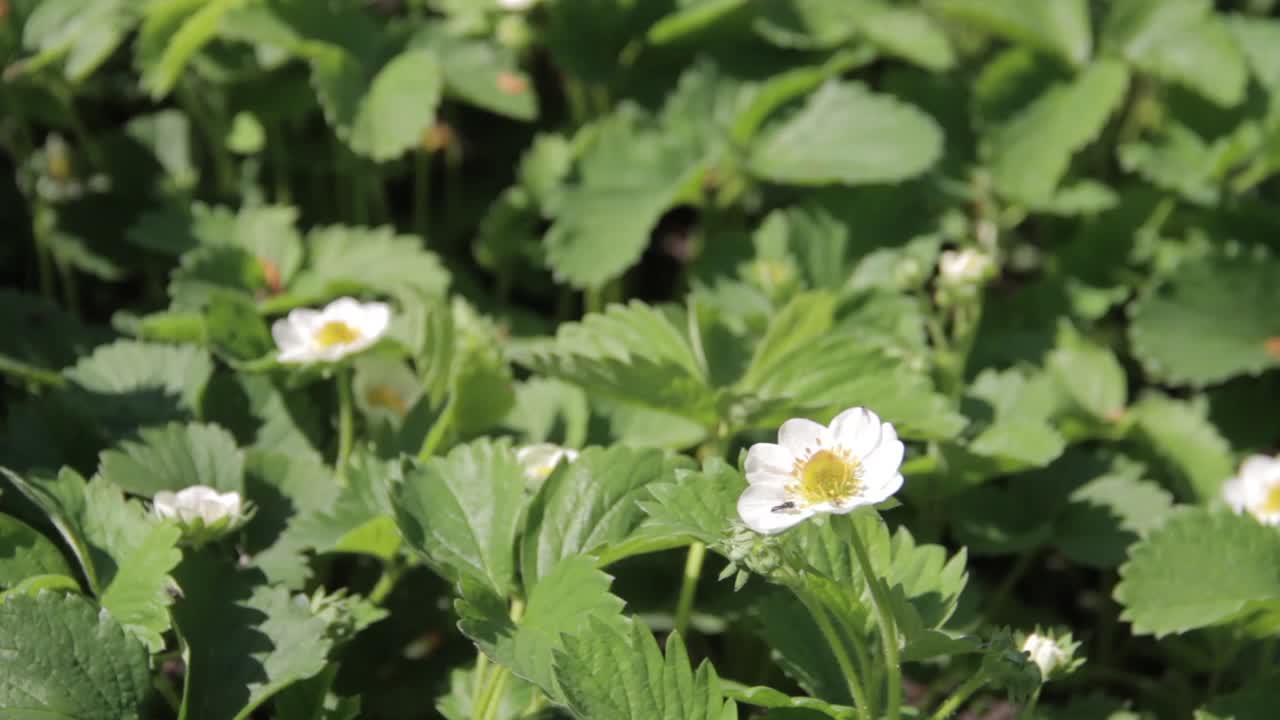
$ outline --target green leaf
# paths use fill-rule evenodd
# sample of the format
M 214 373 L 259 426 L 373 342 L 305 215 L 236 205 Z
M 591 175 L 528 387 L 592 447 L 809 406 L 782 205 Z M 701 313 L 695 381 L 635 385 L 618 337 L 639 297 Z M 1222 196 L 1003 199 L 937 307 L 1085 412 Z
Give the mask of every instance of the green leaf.
M 983 472 L 989 475 L 1020 471 L 1045 466 L 1061 455 L 1066 445 L 1065 440 L 1049 422 L 1057 407 L 1057 387 L 1050 376 L 1039 373 L 1033 374 L 1011 369 L 1003 372 L 987 370 L 978 375 L 966 392 L 966 413 L 987 420 L 975 424 L 976 433 L 969 440 L 964 450 L 984 460 L 978 464 Z
M 791 593 L 778 590 L 767 593 L 752 606 L 752 618 L 757 621 L 760 637 L 770 646 L 772 659 L 783 672 L 814 698 L 833 703 L 851 704 L 853 700 L 834 654 L 808 609 Z
M 306 239 L 307 262 L 284 293 L 265 302 L 263 307 L 275 313 L 302 306 L 318 305 L 339 296 L 369 292 L 403 296 L 442 297 L 449 284 L 449 275 L 436 255 L 424 249 L 421 240 L 414 236 L 396 234 L 392 227 L 362 228 L 342 226 L 329 226 L 310 230 Z
M 331 644 L 326 621 L 312 612 L 306 603 L 296 602 L 285 589 L 260 584 L 260 573 L 237 570 L 232 564 L 207 552 L 186 557 L 175 574 L 183 596 L 173 607 L 174 622 L 187 645 L 187 678 L 181 714 L 191 720 L 245 720 L 256 708 L 286 686 L 319 673 L 325 667 Z
M 381 65 L 340 48 L 330 47 L 312 57 L 312 80 L 327 120 L 337 133 L 355 152 L 377 161 L 391 160 L 417 144 L 434 119 L 443 86 L 440 62 L 433 51 L 408 49 Z
M 1124 609 L 1122 619 L 1132 622 L 1134 633 L 1164 636 L 1240 620 L 1256 612 L 1274 613 L 1280 610 L 1280 534 L 1251 517 L 1201 509 L 1189 509 L 1174 515 L 1161 527 L 1131 548 L 1128 561 L 1120 568 L 1121 581 L 1115 588 L 1115 597 Z
M 72 571 L 57 546 L 38 531 L 10 515 L 0 514 L 0 588 L 11 588 L 27 578 L 40 575 L 73 575 Z
M 276 452 L 257 449 L 246 452 L 245 473 L 245 496 L 257 507 L 254 516 L 245 528 L 245 552 L 251 556 L 253 566 L 263 571 L 269 580 L 292 588 L 301 587 L 310 576 L 310 569 L 302 555 L 305 548 L 316 546 L 301 527 L 311 513 L 319 512 L 334 505 L 339 490 L 330 470 L 319 459 L 284 451 Z M 348 488 L 357 484 L 364 476 L 357 465 L 348 472 Z
M 898 57 L 932 71 L 939 72 L 950 70 L 957 60 L 951 42 L 943 27 L 929 14 L 917 8 L 894 6 L 875 2 L 874 10 L 860 20 L 859 29 L 865 39 L 886 54 Z
M 1270 682 L 1259 679 L 1249 686 L 1237 692 L 1216 698 L 1203 707 L 1195 711 L 1194 720 L 1266 720 L 1280 701 L 1280 694 Z
M 746 686 L 732 681 L 721 680 L 722 690 L 726 697 L 750 705 L 769 708 L 794 708 L 814 711 L 833 718 L 843 718 L 852 717 L 855 711 L 853 707 L 831 704 L 811 697 L 791 697 L 773 688 L 761 686 Z
M 668 44 L 711 27 L 740 8 L 747 5 L 747 0 L 695 0 L 683 5 L 651 26 L 647 35 L 649 42 L 659 45 Z
M 1244 99 L 1248 76 L 1245 58 L 1226 24 L 1212 9 L 1214 4 L 1205 0 L 1136 0 L 1113 5 L 1103 32 L 1104 46 L 1145 71 L 1162 79 L 1183 85 L 1220 106 L 1229 107 L 1237 105 Z
M 430 459 L 407 472 L 405 479 L 393 492 L 396 520 L 406 541 L 435 565 L 445 570 L 451 577 L 469 579 L 486 587 L 505 598 L 515 586 L 515 541 L 519 519 L 524 509 L 524 474 L 507 444 L 482 440 L 453 449 L 446 457 Z
M 753 28 L 771 42 L 783 47 L 801 49 L 833 49 L 849 41 L 856 32 L 858 19 L 867 12 L 865 4 L 854 1 L 846 2 L 833 2 L 829 0 L 779 0 L 759 7 Z
M 742 396 L 734 413 L 744 417 L 738 421 L 751 428 L 774 429 L 790 417 L 805 417 L 824 422 L 848 407 L 865 406 L 893 424 L 900 434 L 907 437 L 947 438 L 956 435 L 964 426 L 966 420 L 955 412 L 950 401 L 935 391 L 929 378 L 898 351 L 867 342 L 867 335 L 856 321 L 849 321 L 839 330 L 812 335 L 807 342 L 799 342 L 803 336 L 784 329 L 777 331 L 788 337 L 788 353 L 776 359 L 768 359 L 768 370 L 758 370 L 734 388 Z M 822 325 L 807 319 L 803 327 L 811 331 Z
M 1129 79 L 1128 71 L 1121 62 L 1099 60 L 1085 67 L 1080 74 L 1068 82 L 1053 85 L 1003 125 L 995 129 L 990 141 L 990 163 L 996 188 L 1010 198 L 1032 204 L 1049 203 L 1067 170 L 1073 155 L 1098 138 L 1110 117 L 1124 99 Z
M 1088 60 L 1092 51 L 1089 6 L 1085 0 L 937 0 L 934 4 L 945 14 L 989 32 L 1055 56 L 1074 66 L 1083 66 Z
M 662 313 L 638 301 L 625 305 L 612 305 L 604 313 L 590 314 L 580 322 L 560 324 L 555 339 L 537 340 L 512 348 L 512 357 L 519 363 L 541 374 L 559 378 L 581 386 L 585 391 L 671 412 L 707 425 L 715 421 L 715 395 L 707 385 L 704 372 L 688 340 Z
M 115 428 L 132 431 L 136 426 L 175 419 L 175 415 L 196 415 L 205 389 L 213 370 L 212 361 L 204 351 L 192 346 L 173 346 L 122 340 L 98 348 L 65 372 L 66 376 L 80 387 L 95 394 L 95 401 L 87 408 L 92 415 Z
M 101 595 L 102 606 L 126 629 L 143 641 L 154 654 L 166 646 L 162 635 L 171 625 L 168 608 L 174 600 L 169 592 L 172 581 L 169 574 L 183 558 L 176 546 L 182 534 L 179 527 L 167 524 L 154 527 L 121 564 L 114 578 Z
M 325 503 L 315 503 L 312 510 L 296 518 L 287 531 L 288 543 L 315 549 L 318 553 L 345 552 L 371 555 L 387 561 L 394 556 L 402 542 L 394 518 L 390 494 L 392 485 L 399 481 L 397 463 L 382 461 L 364 454 L 354 457 L 348 470 L 347 484 Z
M 237 448 L 234 437 L 216 425 L 171 423 L 162 427 L 141 429 L 139 441 L 127 441 L 118 448 L 101 454 L 101 473 L 107 479 L 128 492 L 149 497 L 162 490 L 176 491 L 195 485 L 202 485 L 222 491 L 243 492 L 243 453 Z
M 198 247 L 184 254 L 178 267 L 174 269 L 167 289 L 173 308 L 183 310 L 200 310 L 215 297 L 224 294 L 241 294 L 248 296 L 266 293 L 268 287 L 264 267 L 252 253 L 236 246 L 218 244 Z
M 751 150 L 748 164 L 754 174 L 772 182 L 802 185 L 892 183 L 918 176 L 934 165 L 942 153 L 942 133 L 932 118 L 915 108 L 886 95 L 872 93 L 863 84 L 828 82 L 810 97 L 804 107 L 783 121 L 765 129 Z
M 547 264 L 558 279 L 577 288 L 599 288 L 623 273 L 640 258 L 660 217 L 672 206 L 696 172 L 702 158 L 683 138 L 654 127 L 635 107 L 627 105 L 594 127 L 593 142 L 582 152 L 579 164 L 580 182 L 567 186 L 560 196 L 556 219 L 545 238 Z
M 735 703 L 723 699 L 719 678 L 710 663 L 705 661 L 694 671 L 683 642 L 677 632 L 667 637 L 665 658 L 648 629 L 641 623 L 631 620 L 609 622 L 593 618 L 587 631 L 564 637 L 564 650 L 555 653 L 555 678 L 563 690 L 567 706 L 580 717 L 632 720 L 721 720 L 737 716 Z
M 579 555 L 594 555 L 603 566 L 633 554 L 673 546 L 680 540 L 645 532 L 642 522 L 645 516 L 637 501 L 648 497 L 651 484 L 672 478 L 679 468 L 688 467 L 682 459 L 654 450 L 636 450 L 621 446 L 607 448 L 588 448 L 574 461 L 559 468 L 542 486 L 529 508 L 522 548 L 522 577 L 527 586 L 532 586 L 564 558 Z
M 46 298 L 28 295 L 5 288 L 0 290 L 0 324 L 9 330 L 0 337 L 0 371 L 20 377 L 29 377 L 56 385 L 61 381 L 55 372 L 75 362 L 77 358 L 90 352 L 100 338 L 80 324 L 76 318 Z
M 244 0 L 216 0 L 207 3 L 193 0 L 162 0 L 148 7 L 146 18 L 137 41 L 138 59 L 143 71 L 142 83 L 154 99 L 162 98 L 171 92 L 191 58 L 217 37 L 222 17 L 231 10 L 244 4 Z
M 1109 474 L 1094 479 L 1073 491 L 1065 511 L 1059 519 L 1053 534 L 1053 544 L 1073 561 L 1083 565 L 1102 568 L 1116 567 L 1124 560 L 1126 550 L 1132 543 L 1160 526 L 1173 511 L 1173 497 L 1155 483 L 1120 474 Z
M 0 653 L 0 713 L 11 718 L 74 718 L 78 720 L 138 720 L 150 693 L 151 681 L 145 649 L 109 615 L 79 595 L 48 592 L 36 596 L 10 595 L 0 605 L 0 635 L 5 651 Z
M 444 27 L 430 26 L 419 32 L 409 44 L 410 49 L 430 49 L 440 61 L 445 94 L 497 114 L 530 122 L 538 117 L 538 101 L 531 78 L 520 69 L 512 54 L 504 51 L 490 42 L 460 38 L 443 31 Z
M 642 500 L 639 504 L 649 517 L 652 530 L 655 534 L 686 536 L 710 545 L 722 540 L 737 514 L 736 509 L 737 498 L 747 486 L 745 480 L 740 472 L 719 458 L 709 458 L 700 470 L 676 469 L 673 482 L 657 482 L 647 486 L 653 500 Z
M 92 590 L 97 593 L 110 586 L 120 569 L 144 542 L 157 522 L 143 508 L 139 502 L 126 499 L 119 488 L 98 476 L 87 482 L 75 471 L 65 468 L 55 477 L 41 477 L 25 478 L 1 467 L 3 473 L 18 490 L 47 515 L 79 563 Z
M 64 77 L 73 83 L 83 82 L 118 48 L 140 19 L 138 7 L 128 0 L 49 0 L 39 4 L 32 12 L 22 29 L 24 46 L 39 53 L 25 60 L 19 67 L 30 73 L 61 59 Z
M 1087 341 L 1072 332 L 1062 335 L 1059 347 L 1050 353 L 1047 359 L 1047 370 L 1075 408 L 1095 420 L 1112 422 L 1124 411 L 1127 400 L 1127 380 L 1125 372 L 1115 355 L 1110 349 Z
M 1185 501 L 1199 500 L 1204 501 L 1220 497 L 1222 482 L 1233 474 L 1234 468 L 1229 445 L 1207 417 L 1207 409 L 1201 405 L 1178 401 L 1161 394 L 1149 393 L 1132 407 L 1134 440 L 1162 461 L 1173 471 L 1175 495 Z
M 474 641 L 487 656 L 511 670 L 514 674 L 535 684 L 554 700 L 562 702 L 563 698 L 553 677 L 553 654 L 564 647 L 563 636 L 587 631 L 590 621 L 619 618 L 624 602 L 608 592 L 611 577 L 596 569 L 594 558 L 579 556 L 564 559 L 548 572 L 529 592 L 527 604 L 518 624 L 509 618 L 505 602 L 484 588 L 468 589 L 464 583 L 464 595 L 456 604 L 462 632 Z
M 1236 40 L 1248 59 L 1254 75 L 1262 86 L 1273 96 L 1280 93 L 1280 54 L 1276 50 L 1280 41 L 1280 22 L 1271 18 L 1250 17 L 1244 15 L 1234 14 L 1227 20 Z
M 1241 374 L 1257 375 L 1270 368 L 1280 366 L 1280 289 L 1273 280 L 1280 272 L 1280 260 L 1214 256 L 1204 260 L 1184 262 L 1164 283 L 1143 294 L 1133 306 L 1129 335 L 1135 353 L 1149 374 L 1172 383 L 1200 386 L 1219 382 Z
M 472 720 L 477 711 L 476 699 L 480 697 L 480 690 L 477 684 L 475 671 L 471 668 L 457 668 L 449 672 L 449 692 L 436 700 L 435 708 L 447 720 Z M 499 699 L 496 713 L 493 720 L 519 720 L 526 716 L 526 710 L 533 700 L 536 690 L 533 685 L 517 677 L 513 680 L 506 683 Z

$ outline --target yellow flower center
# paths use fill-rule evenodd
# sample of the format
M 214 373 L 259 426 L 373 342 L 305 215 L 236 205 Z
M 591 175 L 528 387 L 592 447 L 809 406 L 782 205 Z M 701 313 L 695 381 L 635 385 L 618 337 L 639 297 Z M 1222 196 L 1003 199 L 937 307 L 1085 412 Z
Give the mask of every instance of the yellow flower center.
M 317 330 L 314 336 L 315 343 L 324 349 L 338 345 L 347 345 L 359 340 L 361 336 L 358 330 L 341 321 L 334 320 L 326 323 Z
M 1271 487 L 1267 494 L 1259 509 L 1261 514 L 1270 515 L 1280 513 L 1280 485 Z
M 787 488 L 802 498 L 805 503 L 812 505 L 826 502 L 839 504 L 851 498 L 860 489 L 862 468 L 860 461 L 849 457 L 846 451 L 819 450 L 806 460 L 797 462 L 796 473 L 799 483 Z
M 384 408 L 402 417 L 407 414 L 408 409 L 404 399 L 395 389 L 386 385 L 375 385 L 364 394 L 368 406 Z

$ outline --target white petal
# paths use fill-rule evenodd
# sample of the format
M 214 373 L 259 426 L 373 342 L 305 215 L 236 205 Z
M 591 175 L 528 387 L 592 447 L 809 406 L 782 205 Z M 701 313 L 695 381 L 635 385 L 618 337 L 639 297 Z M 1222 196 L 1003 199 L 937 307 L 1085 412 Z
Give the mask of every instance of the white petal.
M 828 443 L 829 434 L 826 427 L 810 420 L 804 419 L 789 419 L 780 427 L 778 435 L 780 445 L 799 458 L 807 457 L 811 452 Z
M 774 511 L 774 509 L 788 502 L 788 496 L 780 487 L 769 485 L 752 485 L 743 492 L 738 501 L 737 507 L 739 515 L 745 524 L 753 531 L 764 534 L 776 534 L 793 526 L 812 516 L 815 512 L 810 508 Z
M 1248 504 L 1248 494 L 1245 487 L 1243 479 L 1239 477 L 1235 477 L 1227 480 L 1223 487 L 1223 493 L 1224 499 L 1227 503 L 1237 514 L 1244 512 Z
M 353 297 L 340 297 L 330 302 L 322 311 L 325 321 L 339 320 L 350 325 L 357 323 L 363 314 L 363 305 Z
M 153 510 L 158 517 L 165 518 L 173 518 L 178 515 L 177 508 L 176 497 L 174 493 L 169 491 L 162 491 L 155 494 L 153 498 Z
M 796 460 L 795 456 L 783 446 L 770 443 L 757 443 L 750 446 L 744 465 L 745 472 L 749 482 L 754 482 L 750 479 L 754 475 L 763 474 L 783 476 L 791 476 Z
M 878 415 L 868 409 L 860 407 L 848 410 L 840 414 L 833 423 L 832 431 L 834 442 L 849 451 L 853 457 L 862 460 L 866 458 L 877 449 L 883 438 L 885 428 L 892 430 L 892 426 L 882 422 Z M 835 421 L 839 421 L 838 427 Z
M 302 333 L 298 325 L 292 322 L 287 318 L 281 318 L 272 323 L 272 335 L 275 342 L 282 352 L 288 352 L 305 347 L 309 344 L 309 338 Z
M 899 472 L 885 479 L 876 485 L 866 487 L 859 493 L 857 502 L 866 505 L 872 505 L 882 502 L 897 493 L 904 483 L 904 478 Z
M 1280 458 L 1274 458 L 1263 455 L 1252 455 L 1243 462 L 1239 471 L 1239 476 L 1247 483 L 1271 483 L 1280 484 Z
M 298 333 L 309 340 L 315 332 L 325 321 L 324 314 L 320 311 L 308 308 L 298 308 L 291 311 L 286 317 L 287 321 L 295 327 Z
M 391 309 L 386 303 L 372 302 L 364 305 L 362 309 L 362 314 L 354 326 L 360 331 L 363 338 L 367 338 L 370 343 L 381 337 L 386 331 L 390 323 Z
M 869 485 L 875 485 L 880 484 L 892 478 L 898 471 L 901 466 L 905 451 L 905 446 L 898 438 L 892 425 L 883 424 L 883 433 L 878 447 L 867 455 L 863 456 L 863 482 Z

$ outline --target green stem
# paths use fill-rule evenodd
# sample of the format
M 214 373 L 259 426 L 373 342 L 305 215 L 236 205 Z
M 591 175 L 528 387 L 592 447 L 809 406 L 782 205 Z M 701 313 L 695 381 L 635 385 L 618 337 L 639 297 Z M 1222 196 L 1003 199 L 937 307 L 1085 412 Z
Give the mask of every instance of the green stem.
M 181 705 L 181 699 L 168 675 L 161 671 L 155 675 L 153 685 L 157 692 L 165 701 L 175 713 L 180 711 Z
M 271 173 L 274 183 L 274 194 L 276 202 L 283 205 L 292 204 L 292 195 L 289 180 L 289 165 L 287 148 L 285 144 L 285 134 L 281 131 L 279 123 L 272 123 L 268 138 L 268 149 L 271 165 Z
M 442 442 L 452 422 L 456 395 L 451 391 L 449 397 L 443 409 L 425 438 L 418 456 L 419 461 L 425 461 L 432 457 Z
M 1042 688 L 1037 688 L 1026 705 L 1021 711 L 1018 716 L 1019 720 L 1030 720 L 1033 716 L 1038 703 Z
M 589 288 L 585 291 L 584 306 L 584 315 L 602 312 L 604 303 L 602 288 Z
M 851 536 L 853 549 L 863 575 L 871 591 L 873 603 L 882 640 L 887 668 L 887 685 L 888 697 L 886 709 L 886 720 L 899 720 L 900 714 L 902 691 L 901 670 L 896 625 L 890 612 L 887 594 L 881 578 L 875 574 L 856 524 L 851 522 Z
M 487 689 L 487 685 L 486 680 L 489 661 L 487 655 L 483 652 L 477 649 L 477 657 L 473 675 L 472 707 L 473 715 L 478 711 L 479 706 L 484 698 L 484 694 Z
M 849 690 L 861 720 L 874 720 L 879 713 L 871 707 L 866 690 L 841 638 L 827 614 L 820 604 L 808 597 L 803 590 L 796 589 L 797 596 L 806 607 L 829 645 L 845 678 Z
M 55 258 L 55 262 L 63 291 L 63 301 L 69 312 L 80 317 L 80 306 L 78 286 L 74 268 L 68 263 Z
M 394 555 L 384 563 L 383 571 L 374 587 L 370 591 L 368 598 L 371 602 L 381 605 L 393 589 L 403 573 L 405 568 Z
M 335 470 L 339 485 L 345 485 L 346 470 L 353 442 L 354 425 L 350 371 L 346 368 L 342 368 L 337 371 L 335 378 L 338 386 L 339 420 L 339 446 Z
M 51 221 L 42 201 L 36 200 L 32 208 L 32 233 L 34 248 L 37 260 L 41 295 L 53 301 L 55 293 L 54 264 L 51 249 L 47 240 L 47 231 Z
M 945 720 L 957 711 L 969 698 L 975 692 L 982 687 L 986 680 L 985 674 L 980 670 L 954 691 L 934 713 L 930 720 Z
M 502 699 L 510 677 L 510 672 L 505 666 L 495 665 L 492 671 L 485 679 L 483 692 L 479 693 L 479 702 L 473 705 L 472 714 L 473 720 L 495 720 L 501 708 Z M 525 609 L 524 600 L 517 598 L 512 601 L 509 616 L 513 622 L 519 623 Z M 477 677 L 477 689 L 481 680 Z
M 415 162 L 414 189 L 414 227 L 421 238 L 425 239 L 429 238 L 431 161 L 433 156 L 425 151 L 420 150 L 416 153 Z
M 696 594 L 697 585 L 705 557 L 706 545 L 701 542 L 695 542 L 689 547 L 675 614 L 675 631 L 683 636 L 686 634 Z

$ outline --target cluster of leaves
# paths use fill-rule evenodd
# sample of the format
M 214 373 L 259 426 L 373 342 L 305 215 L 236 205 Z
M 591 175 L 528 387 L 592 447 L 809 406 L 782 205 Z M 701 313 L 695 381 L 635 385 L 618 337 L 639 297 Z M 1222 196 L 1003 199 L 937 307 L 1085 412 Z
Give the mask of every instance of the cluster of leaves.
M 893 660 L 905 662 L 908 702 L 927 714 L 974 676 L 1026 698 L 1007 627 L 1070 626 L 1086 665 L 1034 692 L 1028 718 L 1271 718 L 1280 609 L 1280 530 L 1224 508 L 1221 488 L 1246 456 L 1280 448 L 1275 412 L 1280 391 L 1280 9 L 1270 0 L 575 0 L 0 0 L 0 217 L 11 230 L 0 249 L 0 715 L 85 718 L 336 718 L 786 720 L 854 717 L 878 696 Z M 824 420 L 860 404 L 892 422 L 908 445 L 900 507 L 807 523 L 762 546 L 735 526 L 741 451 L 794 416 Z M 277 363 L 270 321 L 345 295 L 391 303 L 392 328 L 375 347 L 338 368 Z M 233 536 L 195 548 L 147 506 L 155 494 L 199 485 L 242 495 L 257 509 Z M 514 450 L 541 441 L 584 450 L 543 478 L 527 474 Z M 940 256 L 961 249 L 992 260 L 992 275 L 956 281 L 937 272 Z M 868 697 L 841 671 L 846 659 L 866 670 Z M 875 610 L 887 612 L 898 632 L 881 636 Z M 355 419 L 334 386 L 351 382 Z M 854 560 L 860 542 L 881 586 Z M 344 465 L 343 437 L 354 424 L 355 450 Z M 714 582 L 720 568 L 746 585 Z

